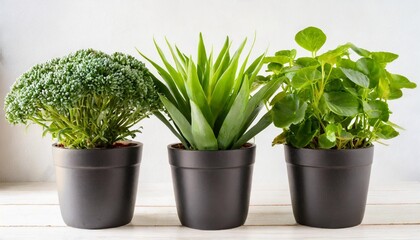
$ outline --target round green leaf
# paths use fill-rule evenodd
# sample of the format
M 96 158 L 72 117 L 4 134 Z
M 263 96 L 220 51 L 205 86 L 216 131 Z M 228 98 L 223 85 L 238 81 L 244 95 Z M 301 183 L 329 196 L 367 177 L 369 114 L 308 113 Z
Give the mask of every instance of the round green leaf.
M 308 68 L 303 68 L 297 71 L 292 80 L 292 86 L 297 89 L 301 89 L 313 83 L 313 82 L 322 78 L 322 75 L 320 71 L 313 67 L 306 67 Z
M 308 57 L 302 57 L 297 59 L 296 60 L 296 64 L 297 64 L 303 67 L 315 66 L 319 66 L 320 65 L 318 61 L 314 58 Z
M 404 76 L 396 74 L 390 74 L 391 78 L 390 79 L 389 78 L 391 87 L 397 89 L 407 88 L 412 89 L 416 87 L 416 83 L 412 82 L 411 82 Z
M 346 77 L 354 83 L 362 87 L 367 88 L 369 87 L 369 78 L 361 72 L 350 69 L 344 68 L 340 68 L 342 71 L 346 76 Z
M 324 53 L 318 57 L 318 59 L 320 62 L 332 64 L 333 65 L 337 63 L 341 56 L 348 55 L 348 49 L 349 49 L 351 45 L 349 44 L 344 44 L 346 45 L 341 45 L 339 46 L 335 49 Z
M 304 119 L 305 113 L 307 107 L 307 103 L 302 101 L 295 95 L 291 94 L 284 97 L 277 101 L 272 109 L 273 113 L 273 121 L 275 126 L 280 128 L 284 128 L 289 126 L 292 124 L 296 124 L 300 122 Z
M 294 49 L 290 50 L 285 50 L 277 51 L 275 54 L 275 56 L 285 56 L 292 60 L 295 58 L 297 51 Z
M 320 149 L 321 148 L 325 149 L 329 149 L 335 146 L 336 144 L 335 140 L 333 141 L 331 141 L 327 135 L 327 133 L 326 135 L 325 133 L 320 135 L 318 141 Z
M 340 130 L 336 124 L 330 124 L 326 126 L 325 130 L 325 134 L 327 139 L 332 142 L 335 142 L 336 138 L 336 132 L 338 132 Z
M 376 100 L 368 102 L 363 102 L 363 108 L 369 118 L 374 119 L 379 119 L 383 121 L 387 122 L 389 118 L 389 113 L 388 104 L 385 102 L 379 100 Z
M 326 36 L 323 32 L 323 31 L 315 27 L 308 27 L 298 32 L 295 37 L 295 40 L 300 46 L 309 51 L 314 52 L 318 51 L 324 44 L 326 41 Z
M 383 123 L 381 123 L 375 130 L 377 136 L 383 139 L 390 139 L 395 137 L 399 135 L 399 133 L 391 126 L 387 124 Z
M 308 145 L 312 140 L 318 132 L 319 126 L 319 125 L 314 122 L 310 119 L 306 119 L 306 120 L 296 125 L 291 125 L 289 130 L 289 134 L 287 136 L 287 143 L 290 144 L 296 148 L 302 148 Z
M 358 70 L 364 74 L 369 77 L 370 81 L 369 88 L 373 88 L 378 85 L 381 69 L 380 65 L 373 60 L 369 58 L 361 58 L 356 62 L 356 66 L 357 70 Z
M 282 64 L 288 63 L 290 60 L 291 59 L 287 56 L 281 55 L 275 55 L 277 56 L 269 57 L 265 57 L 263 61 L 265 62 L 263 63 L 268 63 L 273 62 L 277 63 Z
M 394 100 L 402 97 L 403 94 L 401 90 L 400 89 L 396 89 L 392 88 L 390 89 L 390 93 L 388 97 L 389 100 Z
M 325 101 L 327 106 L 330 110 L 338 115 L 343 116 L 353 116 L 357 114 L 358 112 L 359 104 L 358 100 L 354 96 L 349 93 L 345 92 L 330 92 L 324 94 Z
M 282 65 L 282 64 L 274 62 L 272 62 L 268 64 L 267 67 L 268 71 L 272 72 L 277 73 L 281 71 L 283 66 Z

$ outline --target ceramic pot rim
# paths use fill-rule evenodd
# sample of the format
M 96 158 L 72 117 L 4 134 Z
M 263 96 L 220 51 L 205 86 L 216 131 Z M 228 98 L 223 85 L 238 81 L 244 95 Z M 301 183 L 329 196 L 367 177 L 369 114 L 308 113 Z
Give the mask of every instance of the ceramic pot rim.
M 191 150 L 181 149 L 174 146 L 180 143 L 176 143 L 174 144 L 169 144 L 168 146 L 169 162 L 172 167 L 193 168 L 206 169 L 228 168 L 243 167 L 248 166 L 254 164 L 255 160 L 255 155 L 256 145 L 252 143 L 247 143 L 250 145 L 239 149 L 225 150 Z
M 353 167 L 371 165 L 373 161 L 374 147 L 373 145 L 365 148 L 353 149 L 342 149 L 338 150 L 334 149 L 319 149 L 295 148 L 289 145 L 284 145 L 285 153 L 285 159 L 288 164 L 300 165 L 302 166 L 315 167 L 338 168 Z
M 92 168 L 96 169 L 101 168 L 113 168 L 133 166 L 140 164 L 143 144 L 135 141 L 125 141 L 134 145 L 132 145 L 125 147 L 97 149 L 71 149 L 60 147 L 55 144 L 52 145 L 53 158 L 56 167 L 77 168 Z

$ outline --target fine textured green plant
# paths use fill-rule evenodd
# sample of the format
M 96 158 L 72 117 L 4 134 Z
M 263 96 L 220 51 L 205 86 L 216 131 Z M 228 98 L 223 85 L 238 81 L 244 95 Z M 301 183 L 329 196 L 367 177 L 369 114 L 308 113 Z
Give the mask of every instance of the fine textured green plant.
M 44 129 L 44 134 L 48 133 L 66 148 L 97 148 L 110 147 L 116 142 L 135 135 L 139 130 L 130 130 L 134 124 L 151 114 L 151 112 L 160 108 L 161 104 L 150 73 L 142 63 L 131 56 L 120 53 L 109 55 L 99 51 L 89 49 L 79 51 L 64 57 L 51 60 L 45 63 L 34 66 L 17 80 L 6 97 L 5 104 L 6 118 L 10 123 L 15 124 L 21 123 L 26 124 L 33 123 L 41 125 Z
M 166 42 L 173 58 L 174 66 L 170 64 L 160 47 L 155 42 L 156 48 L 165 67 L 160 66 L 142 54 L 139 53 L 154 66 L 164 81 L 155 80 L 162 93 L 160 98 L 172 122 L 167 119 L 160 113 L 155 113 L 158 118 L 173 132 L 182 143 L 186 149 L 205 150 L 216 150 L 235 149 L 239 148 L 258 133 L 271 124 L 271 113 L 265 114 L 255 125 L 251 126 L 266 101 L 278 88 L 280 81 L 276 80 L 268 82 L 265 86 L 258 88 L 259 83 L 256 79 L 257 74 L 262 67 L 264 54 L 256 58 L 247 68 L 247 63 L 250 53 L 245 58 L 242 64 L 239 59 L 246 43 L 246 39 L 231 57 L 230 48 L 231 44 L 228 37 L 218 55 L 214 56 L 212 50 L 208 56 L 201 33 L 199 38 L 197 63 L 190 57 L 184 54 L 177 48 Z M 251 92 L 256 88 L 260 89 L 251 96 Z
M 401 75 L 391 73 L 386 69 L 387 65 L 399 56 L 389 52 L 373 52 L 357 47 L 350 43 L 339 46 L 333 50 L 317 55 L 318 50 L 322 47 L 326 40 L 326 36 L 319 28 L 309 27 L 296 34 L 295 39 L 300 46 L 311 52 L 311 57 L 296 58 L 296 49 L 286 50 L 276 52 L 275 56 L 267 57 L 268 71 L 272 72 L 271 79 L 282 79 L 281 91 L 271 101 L 273 116 L 273 121 L 276 127 L 283 128 L 283 133 L 274 139 L 273 144 L 289 144 L 297 148 L 350 149 L 368 147 L 375 141 L 396 137 L 399 133 L 394 129 L 399 127 L 389 121 L 390 112 L 387 101 L 402 97 L 402 88 L 415 88 L 416 84 Z M 358 58 L 350 58 L 350 49 L 357 54 Z

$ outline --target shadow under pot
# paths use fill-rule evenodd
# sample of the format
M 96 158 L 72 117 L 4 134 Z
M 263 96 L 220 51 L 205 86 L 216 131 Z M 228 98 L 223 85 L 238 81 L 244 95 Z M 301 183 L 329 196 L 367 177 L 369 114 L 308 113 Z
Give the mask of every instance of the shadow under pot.
M 250 194 L 252 180 L 253 166 L 255 159 L 255 144 L 246 144 L 241 149 L 208 151 L 184 150 L 181 144 L 173 144 L 168 146 L 169 160 L 171 166 L 172 176 L 177 208 L 178 216 L 182 225 L 195 229 L 208 230 L 216 230 L 234 228 L 244 224 L 248 214 Z
M 315 149 L 298 149 L 285 144 L 285 157 L 287 164 L 287 168 L 293 211 L 295 219 L 299 224 L 313 227 L 326 228 L 341 228 L 350 227 L 358 225 L 362 222 L 364 215 L 368 191 L 371 168 L 374 150 L 374 146 L 358 149 L 331 150 Z
M 55 163 L 56 175 L 56 179 L 61 213 L 64 221 L 68 226 L 86 229 L 99 229 L 116 227 L 128 224 L 132 219 L 136 200 L 137 186 L 143 143 L 127 141 L 125 146 L 103 149 L 67 149 L 53 144 L 53 158 Z

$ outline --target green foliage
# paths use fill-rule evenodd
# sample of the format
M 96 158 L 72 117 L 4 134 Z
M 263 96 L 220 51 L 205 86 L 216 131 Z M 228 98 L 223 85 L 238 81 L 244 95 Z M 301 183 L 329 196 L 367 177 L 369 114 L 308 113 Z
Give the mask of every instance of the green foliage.
M 182 143 L 186 149 L 205 150 L 215 150 L 236 149 L 242 147 L 246 142 L 271 124 L 271 112 L 267 113 L 256 123 L 252 125 L 264 104 L 279 87 L 281 79 L 268 80 L 264 78 L 256 78 L 263 64 L 264 54 L 258 57 L 248 65 L 249 52 L 241 63 L 239 59 L 247 41 L 242 42 L 238 49 L 231 55 L 230 51 L 231 43 L 228 37 L 221 50 L 216 54 L 207 52 L 201 33 L 199 37 L 197 60 L 195 63 L 193 58 L 184 54 L 177 48 L 166 42 L 174 63 L 170 64 L 160 47 L 155 43 L 156 48 L 163 63 L 162 67 L 139 52 L 145 58 L 156 68 L 163 81 L 155 80 L 162 94 L 160 98 L 170 119 L 166 118 L 161 112 L 155 112 L 156 116 L 169 128 Z
M 33 123 L 41 125 L 44 129 L 44 135 L 49 133 L 61 144 L 68 148 L 100 148 L 112 146 L 115 142 L 136 134 L 139 130 L 130 130 L 132 126 L 142 119 L 149 116 L 152 111 L 160 109 L 161 104 L 150 73 L 142 63 L 131 56 L 120 53 L 109 55 L 99 51 L 90 49 L 78 51 L 65 57 L 53 59 L 45 63 L 36 65 L 18 79 L 12 87 L 10 93 L 6 96 L 5 103 L 6 118 L 10 123 L 15 124 L 21 123 L 26 124 Z
M 273 74 L 264 78 L 283 79 L 280 92 L 271 100 L 273 123 L 278 127 L 283 129 L 282 133 L 273 140 L 273 144 L 289 144 L 298 148 L 350 149 L 366 147 L 381 139 L 388 139 L 398 136 L 397 126 L 389 121 L 390 112 L 387 101 L 402 97 L 402 88 L 415 88 L 416 84 L 409 81 L 406 77 L 391 73 L 386 69 L 387 64 L 395 60 L 399 55 L 387 52 L 373 52 L 357 47 L 350 43 L 345 44 L 319 55 L 315 55 L 326 41 L 326 36 L 321 30 L 314 27 L 309 27 L 297 33 L 295 39 L 300 46 L 311 52 L 311 57 L 295 58 L 296 50 L 284 50 L 277 52 L 274 57 L 265 57 L 265 63 L 268 63 L 267 71 Z M 354 51 L 358 56 L 355 60 L 350 57 L 350 50 Z M 278 58 L 279 54 L 283 58 Z

